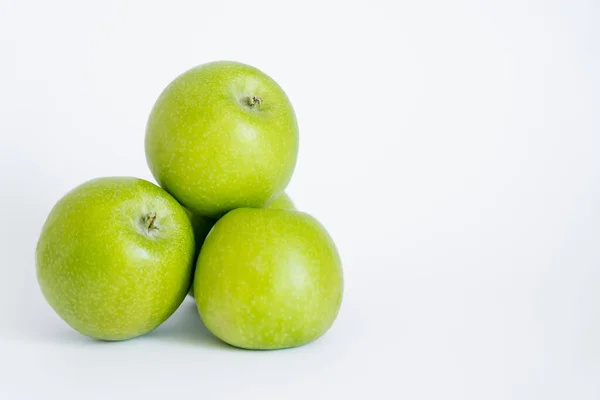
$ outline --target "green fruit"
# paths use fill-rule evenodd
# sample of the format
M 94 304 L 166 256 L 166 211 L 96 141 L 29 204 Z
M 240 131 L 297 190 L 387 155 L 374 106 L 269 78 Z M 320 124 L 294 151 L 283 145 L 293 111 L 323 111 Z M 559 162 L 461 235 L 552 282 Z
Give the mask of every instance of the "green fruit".
M 174 312 L 184 299 L 193 273 L 194 240 L 191 224 L 184 210 L 173 197 L 156 185 L 141 179 L 124 177 L 94 179 L 77 187 L 63 197 L 53 208 L 44 225 L 36 249 L 36 264 L 38 281 L 44 296 L 50 305 L 70 326 L 84 335 L 103 340 L 124 340 L 144 334 L 156 328 Z
M 265 207 L 265 208 L 272 209 L 280 209 L 295 210 L 296 208 L 293 202 L 289 196 L 285 193 L 283 193 L 279 196 Z
M 195 258 L 197 259 L 201 248 L 207 235 L 216 222 L 216 220 L 193 213 L 188 210 L 188 216 L 189 216 L 194 230 L 194 234 L 196 245 L 196 251 Z M 287 194 L 283 193 L 267 206 L 264 208 L 277 209 L 285 209 L 294 210 L 295 208 L 294 204 Z M 191 286 L 188 294 L 193 297 L 193 284 Z
M 202 65 L 185 72 L 168 85 L 159 97 L 150 114 L 147 126 L 145 145 L 148 164 L 157 182 L 188 209 L 201 215 L 217 218 L 230 210 L 241 207 L 262 207 L 286 189 L 295 167 L 298 149 L 298 127 L 293 109 L 286 95 L 276 82 L 256 68 L 241 63 L 222 61 Z
M 241 208 L 231 211 L 217 222 L 207 237 L 197 262 L 194 284 L 198 309 L 206 326 L 215 336 L 234 346 L 250 349 L 278 349 L 303 345 L 316 339 L 325 333 L 335 320 L 341 304 L 343 289 L 343 279 L 341 262 L 334 243 L 322 225 L 309 215 L 298 211 Z

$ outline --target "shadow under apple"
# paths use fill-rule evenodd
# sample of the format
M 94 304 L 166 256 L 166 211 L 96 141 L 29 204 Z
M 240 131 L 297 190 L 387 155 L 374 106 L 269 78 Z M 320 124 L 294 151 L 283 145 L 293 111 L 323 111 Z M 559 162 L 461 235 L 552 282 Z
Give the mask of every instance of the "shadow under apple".
M 122 341 L 106 341 L 94 339 L 80 334 L 69 327 L 63 322 L 54 321 L 49 325 L 55 329 L 45 329 L 37 330 L 33 338 L 28 338 L 37 341 L 66 344 L 73 346 L 127 346 L 130 342 L 147 341 L 154 341 L 169 342 L 175 345 L 179 345 L 225 349 L 233 350 L 233 347 L 221 341 L 209 332 L 202 322 L 193 299 L 186 299 L 176 312 L 164 323 L 152 332 L 138 337 Z
M 199 315 L 195 302 L 191 299 L 186 299 L 176 312 L 164 323 L 159 327 L 146 335 L 140 337 L 139 339 L 172 341 L 182 344 L 228 349 L 233 349 L 233 348 L 215 337 L 204 325 Z

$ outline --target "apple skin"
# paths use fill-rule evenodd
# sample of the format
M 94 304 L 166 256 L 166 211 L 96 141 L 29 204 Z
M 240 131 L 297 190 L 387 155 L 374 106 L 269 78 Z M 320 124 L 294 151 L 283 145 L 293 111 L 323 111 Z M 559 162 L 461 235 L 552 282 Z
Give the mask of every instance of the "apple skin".
M 310 215 L 298 211 L 242 208 L 231 211 L 219 220 L 206 238 L 197 263 L 194 281 L 194 290 L 199 313 L 206 327 L 217 337 L 233 346 L 249 349 L 279 349 L 300 346 L 319 338 L 329 329 L 338 314 L 343 294 L 343 276 L 340 258 L 334 243 L 324 227 Z
M 187 211 L 193 227 L 196 246 L 195 260 L 197 258 L 206 237 L 216 222 L 216 220 L 195 214 L 188 210 Z M 264 208 L 277 209 L 282 209 L 295 210 L 295 206 L 292 200 L 286 193 L 282 193 L 273 201 L 267 206 Z M 192 284 L 188 293 L 189 295 L 193 297 L 193 284 Z
M 194 241 L 192 227 L 185 211 L 172 196 L 157 186 L 144 180 L 130 177 L 110 177 L 91 180 L 70 191 L 54 206 L 43 227 L 36 249 L 36 267 L 38 282 L 47 301 L 59 316 L 78 332 L 93 338 L 112 341 L 129 339 L 150 332 L 161 324 L 175 311 L 185 298 L 193 273 Z
M 196 247 L 196 257 L 197 257 L 204 241 L 206 237 L 216 222 L 217 220 L 194 213 L 191 211 L 186 209 L 189 218 L 193 228 Z M 282 193 L 266 206 L 263 208 L 276 209 L 296 210 L 295 206 L 291 198 L 286 193 Z
M 158 183 L 188 209 L 200 215 L 218 218 L 233 209 L 243 207 L 262 207 L 284 191 L 291 178 L 296 164 L 298 149 L 298 128 L 295 114 L 287 95 L 275 81 L 259 70 L 251 66 L 231 61 L 218 61 L 198 66 L 182 74 L 169 84 L 160 95 L 150 114 L 146 129 L 145 148 L 148 165 Z
M 296 209 L 295 205 L 292 200 L 286 193 L 283 193 L 280 195 L 267 205 L 267 206 L 264 207 L 270 209 L 275 209 L 294 210 Z

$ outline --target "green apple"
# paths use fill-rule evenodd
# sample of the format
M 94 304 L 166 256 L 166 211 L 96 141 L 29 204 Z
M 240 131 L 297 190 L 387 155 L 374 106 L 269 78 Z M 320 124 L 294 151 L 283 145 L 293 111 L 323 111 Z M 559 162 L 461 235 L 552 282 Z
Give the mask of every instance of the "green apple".
M 216 222 L 216 220 L 193 212 L 186 209 L 189 218 L 193 228 L 196 247 L 196 257 L 197 257 L 206 237 Z M 266 206 L 264 208 L 277 209 L 282 209 L 295 210 L 295 206 L 292 200 L 286 193 L 282 193 Z
M 280 195 L 267 205 L 265 208 L 274 209 L 280 209 L 295 210 L 296 208 L 293 202 L 289 196 L 285 193 L 283 193 Z
M 196 214 L 188 210 L 188 216 L 189 216 L 194 230 L 194 234 L 196 245 L 196 260 L 198 256 L 205 239 L 209 232 L 216 222 L 216 220 Z M 286 193 L 282 193 L 265 208 L 276 209 L 283 209 L 294 210 L 295 208 L 294 204 L 291 199 Z M 191 286 L 188 294 L 193 297 L 193 284 Z
M 343 290 L 343 278 L 341 261 L 334 243 L 322 225 L 310 215 L 298 211 L 267 209 L 239 208 L 230 212 L 217 222 L 207 237 L 199 256 L 194 279 L 194 291 L 199 312 L 205 325 L 215 336 L 234 346 L 250 349 L 278 349 L 299 346 L 317 339 L 327 331 L 334 321 L 341 305 Z
M 77 187 L 64 196 L 52 209 L 43 227 L 36 249 L 36 265 L 38 281 L 44 296 L 56 313 L 73 328 L 84 335 L 103 340 L 124 340 L 144 334 L 156 328 L 174 312 L 185 298 L 193 273 L 194 241 L 192 227 L 185 211 L 174 198 L 156 185 L 141 179 L 126 177 L 112 177 L 91 180 Z
M 274 80 L 254 67 L 237 62 L 221 61 L 201 65 L 182 74 L 169 84 L 160 95 L 150 114 L 146 130 L 145 148 L 148 165 L 157 182 L 187 208 L 200 215 L 217 218 L 236 207 L 262 207 L 284 191 L 294 171 L 298 149 L 298 127 L 294 111 L 288 97 Z

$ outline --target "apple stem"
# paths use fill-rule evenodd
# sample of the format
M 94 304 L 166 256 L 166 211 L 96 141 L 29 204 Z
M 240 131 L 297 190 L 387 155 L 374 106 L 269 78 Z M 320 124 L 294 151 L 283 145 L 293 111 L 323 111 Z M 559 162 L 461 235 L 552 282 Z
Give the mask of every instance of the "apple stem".
M 250 96 L 248 97 L 247 98 L 247 104 L 252 107 L 255 106 L 260 106 L 262 100 L 260 97 L 256 96 Z
M 149 233 L 153 230 L 157 230 L 159 229 L 155 224 L 157 217 L 156 213 L 150 213 L 145 216 L 144 221 L 147 226 L 147 229 Z

